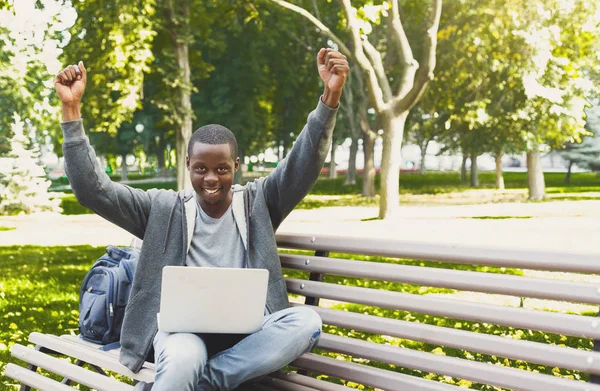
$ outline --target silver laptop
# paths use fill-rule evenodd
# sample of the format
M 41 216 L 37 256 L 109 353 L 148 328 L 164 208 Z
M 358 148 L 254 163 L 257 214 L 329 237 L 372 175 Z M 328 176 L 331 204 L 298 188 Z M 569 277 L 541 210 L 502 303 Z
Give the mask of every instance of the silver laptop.
M 253 333 L 261 329 L 263 320 L 266 300 L 269 272 L 265 269 L 247 269 L 171 266 L 163 267 L 160 313 L 157 314 L 159 331 L 171 332 L 246 334 Z

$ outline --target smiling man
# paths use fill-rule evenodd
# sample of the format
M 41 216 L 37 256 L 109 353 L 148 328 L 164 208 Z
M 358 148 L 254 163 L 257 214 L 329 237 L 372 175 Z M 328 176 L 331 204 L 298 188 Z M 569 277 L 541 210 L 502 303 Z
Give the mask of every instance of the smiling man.
M 62 103 L 65 168 L 73 191 L 80 203 L 144 241 L 122 327 L 120 361 L 134 372 L 138 372 L 146 359 L 154 358 L 157 366 L 154 384 L 138 384 L 135 388 L 147 390 L 231 390 L 243 383 L 281 368 L 316 345 L 321 332 L 321 319 L 314 310 L 304 307 L 289 307 L 286 287 L 277 250 L 275 232 L 283 220 L 311 189 L 318 177 L 329 149 L 339 101 L 349 70 L 346 58 L 335 50 L 321 49 L 318 54 L 318 72 L 324 84 L 324 92 L 289 154 L 268 176 L 241 186 L 233 184 L 234 173 L 240 168 L 236 140 L 232 132 L 220 125 L 208 125 L 200 128 L 191 137 L 186 161 L 194 191 L 140 190 L 113 182 L 98 165 L 95 153 L 85 134 L 80 112 L 80 102 L 86 86 L 87 72 L 82 62 L 66 68 L 55 77 L 55 88 Z M 206 266 L 267 269 L 270 275 L 262 328 L 253 334 L 234 337 L 230 335 L 158 332 L 156 315 L 159 310 L 162 268 L 169 265 L 195 267 Z M 202 297 L 181 297 L 191 305 Z

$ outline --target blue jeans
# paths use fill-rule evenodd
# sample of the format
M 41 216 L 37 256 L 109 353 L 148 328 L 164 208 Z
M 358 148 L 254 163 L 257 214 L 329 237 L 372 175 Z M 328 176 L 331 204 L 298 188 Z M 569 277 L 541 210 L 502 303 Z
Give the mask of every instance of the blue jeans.
M 278 370 L 315 346 L 319 339 L 322 325 L 320 317 L 313 309 L 306 307 L 293 307 L 265 316 L 261 330 L 251 335 L 215 335 L 184 333 L 172 333 L 158 332 L 154 340 L 156 369 L 154 385 L 139 383 L 135 389 L 157 391 L 170 390 L 193 391 L 232 390 L 245 382 Z

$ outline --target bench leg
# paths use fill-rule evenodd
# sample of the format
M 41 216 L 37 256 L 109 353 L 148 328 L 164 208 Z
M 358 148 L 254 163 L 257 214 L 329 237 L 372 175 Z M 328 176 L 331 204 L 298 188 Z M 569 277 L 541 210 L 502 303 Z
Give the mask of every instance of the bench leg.
M 77 361 L 76 359 L 75 365 L 81 367 L 86 364 L 90 365 L 95 371 L 105 376 L 108 376 L 105 371 L 104 371 L 99 367 L 95 365 L 87 363 L 83 361 L 78 359 Z M 65 377 L 65 378 L 62 379 L 61 383 L 66 385 L 70 385 L 73 381 L 69 379 Z

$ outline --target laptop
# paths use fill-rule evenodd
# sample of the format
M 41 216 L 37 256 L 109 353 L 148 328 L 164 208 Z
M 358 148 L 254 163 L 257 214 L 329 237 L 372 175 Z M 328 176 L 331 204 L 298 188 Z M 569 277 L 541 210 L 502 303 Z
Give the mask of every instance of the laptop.
M 167 332 L 214 333 L 235 334 L 251 334 L 261 329 L 264 316 L 269 274 L 267 269 L 223 268 L 172 266 L 163 267 L 160 312 L 157 316 L 159 330 Z

